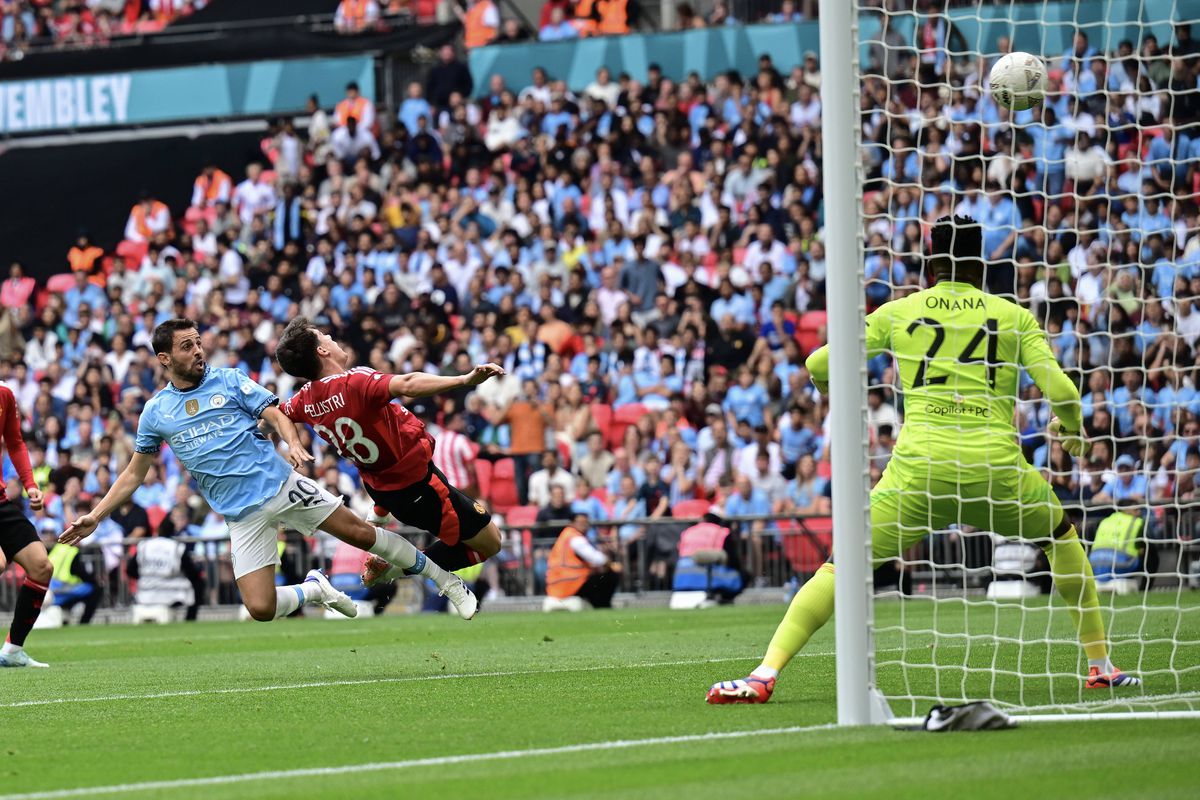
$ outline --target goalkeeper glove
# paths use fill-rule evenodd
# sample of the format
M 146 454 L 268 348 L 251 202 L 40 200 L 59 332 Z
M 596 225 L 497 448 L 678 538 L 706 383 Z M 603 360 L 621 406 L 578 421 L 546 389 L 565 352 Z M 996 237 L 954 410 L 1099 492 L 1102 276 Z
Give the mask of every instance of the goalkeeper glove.
M 829 392 L 828 382 L 819 380 L 812 376 L 811 380 L 814 386 L 822 396 L 828 396 Z
M 1060 438 L 1064 450 L 1073 457 L 1080 458 L 1087 457 L 1091 449 L 1090 443 L 1084 439 L 1079 431 L 1068 431 L 1059 418 L 1053 418 L 1049 425 L 1049 432 L 1054 436 Z

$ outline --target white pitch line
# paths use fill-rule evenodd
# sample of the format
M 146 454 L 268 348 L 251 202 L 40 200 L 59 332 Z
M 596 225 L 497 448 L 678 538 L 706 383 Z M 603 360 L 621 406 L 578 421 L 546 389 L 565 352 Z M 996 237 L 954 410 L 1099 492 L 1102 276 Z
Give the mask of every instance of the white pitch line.
M 634 668 L 646 668 L 713 664 L 736 661 L 753 661 L 753 655 L 704 659 L 550 668 L 545 669 L 456 673 L 441 673 L 426 675 L 310 682 L 261 686 L 249 686 L 199 690 L 186 690 L 154 693 L 113 695 L 86 697 L 68 697 L 22 701 L 0 704 L 0 708 L 16 708 L 76 703 L 107 702 L 263 692 L 332 687 L 431 681 L 453 679 L 492 678 L 545 674 L 601 671 Z M 829 656 L 830 652 L 799 654 L 811 656 Z
M 597 751 L 616 750 L 674 744 L 805 733 L 833 728 L 832 724 L 680 735 L 628 740 L 616 740 L 551 747 L 477 753 L 398 761 L 287 770 L 278 770 L 195 778 L 132 783 L 3 795 L 0 800 L 45 800 L 159 790 L 168 790 L 243 783 L 254 781 L 356 774 L 488 761 L 509 760 Z

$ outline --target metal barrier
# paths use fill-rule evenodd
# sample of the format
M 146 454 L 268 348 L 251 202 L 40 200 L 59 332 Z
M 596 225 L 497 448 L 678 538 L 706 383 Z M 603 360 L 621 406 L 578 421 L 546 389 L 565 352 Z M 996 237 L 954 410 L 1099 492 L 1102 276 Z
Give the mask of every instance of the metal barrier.
M 782 587 L 795 578 L 803 582 L 829 555 L 831 523 L 828 517 L 785 515 L 724 517 L 734 537 L 734 548 L 747 586 Z M 667 518 L 595 521 L 590 531 L 598 545 L 622 564 L 621 591 L 635 593 L 670 590 L 680 534 L 701 519 Z M 994 537 L 984 532 L 953 531 L 929 535 L 904 558 L 912 581 L 946 580 L 967 589 L 983 586 L 990 578 Z M 488 562 L 488 581 L 509 595 L 536 596 L 544 593 L 547 556 L 559 533 L 570 522 L 563 520 L 503 526 L 501 553 Z M 1188 574 L 1200 537 L 1200 502 L 1154 506 L 1155 524 L 1148 529 L 1151 579 L 1156 582 L 1180 581 Z M 240 604 L 230 561 L 228 538 L 179 537 L 205 575 L 201 606 Z M 112 569 L 114 544 L 84 546 L 79 556 L 89 568 L 102 593 L 101 608 L 126 608 L 134 600 L 125 565 L 139 539 L 124 540 Z M 280 571 L 284 583 L 298 583 L 310 568 L 329 570 L 337 541 L 325 533 L 310 538 L 290 531 L 280 533 L 284 546 Z M 1112 505 L 1065 504 L 1065 508 L 1084 538 L 1089 540 L 1100 520 L 1117 508 Z M 11 567 L 0 575 L 0 611 L 11 611 L 20 583 Z M 392 527 L 422 549 L 433 542 L 431 535 L 417 529 Z

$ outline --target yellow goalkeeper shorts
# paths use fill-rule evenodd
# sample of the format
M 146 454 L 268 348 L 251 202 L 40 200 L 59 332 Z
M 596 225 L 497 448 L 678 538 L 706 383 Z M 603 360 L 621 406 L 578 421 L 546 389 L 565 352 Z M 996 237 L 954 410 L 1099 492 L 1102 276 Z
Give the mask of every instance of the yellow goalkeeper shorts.
M 945 531 L 949 525 L 960 524 L 1006 536 L 1033 539 L 1050 539 L 1063 518 L 1063 510 L 1050 485 L 1036 469 L 1022 459 L 1017 466 L 983 468 L 987 479 L 979 482 L 940 479 L 935 472 L 901 467 L 892 461 L 870 496 L 873 553 L 876 564 L 898 557 L 929 534 Z

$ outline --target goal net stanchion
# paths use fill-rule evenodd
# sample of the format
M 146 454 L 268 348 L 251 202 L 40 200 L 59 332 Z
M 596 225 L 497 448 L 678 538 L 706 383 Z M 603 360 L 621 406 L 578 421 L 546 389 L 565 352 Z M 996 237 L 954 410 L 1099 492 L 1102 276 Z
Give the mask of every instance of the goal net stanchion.
M 861 202 L 862 179 L 859 154 L 857 39 L 856 10 L 851 3 L 834 0 L 821 3 L 819 29 L 823 68 L 821 88 L 825 234 L 827 265 L 827 331 L 830 349 L 829 389 L 839 408 L 830 418 L 831 447 L 835 455 L 832 466 L 832 512 L 834 523 L 835 613 L 838 720 L 843 726 L 882 722 L 891 716 L 887 705 L 875 687 L 872 612 L 873 588 L 867 514 L 868 468 L 866 448 L 866 389 Z
M 1200 312 L 1200 192 L 1200 124 L 1176 123 L 1174 115 L 1200 120 L 1194 47 L 1176 38 L 1176 25 L 1191 25 L 1200 41 L 1200 8 L 1183 0 L 1005 0 L 992 4 L 822 0 L 820 11 L 825 238 L 827 247 L 834 535 L 839 723 L 918 720 L 935 704 L 987 700 L 1022 720 L 1200 716 L 1200 597 L 1197 593 L 1200 523 L 1195 427 L 1200 409 L 1200 327 L 1188 318 Z M 899 586 L 877 594 L 872 586 L 867 495 L 883 446 L 872 427 L 881 412 L 865 403 L 868 389 L 903 416 L 903 396 L 891 360 L 866 362 L 863 334 L 864 311 L 924 285 L 922 248 L 931 219 L 955 212 L 977 218 L 983 225 L 989 288 L 1029 307 L 1045 330 L 1059 362 L 1080 385 L 1094 457 L 1071 460 L 1047 433 L 1049 406 L 1023 374 L 1015 397 L 1022 450 L 1050 481 L 1087 548 L 1106 519 L 1120 513 L 1137 520 L 1141 559 L 1136 572 L 1103 584 L 1100 599 L 1112 659 L 1119 668 L 1142 678 L 1142 686 L 1118 691 L 1084 689 L 1088 663 L 1064 601 L 1050 590 L 1051 574 L 1039 547 L 1021 545 L 1023 531 L 933 530 L 899 562 Z M 1049 68 L 1049 113 L 999 110 L 985 89 L 990 65 L 1006 50 L 1035 53 Z

